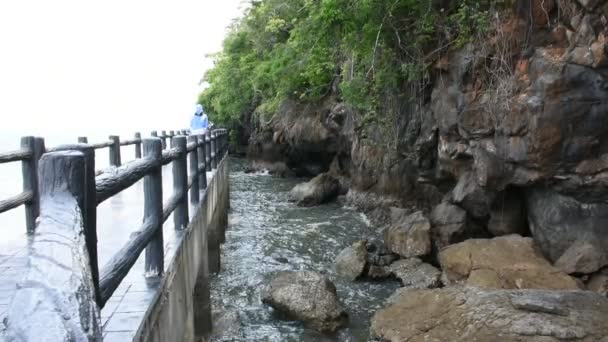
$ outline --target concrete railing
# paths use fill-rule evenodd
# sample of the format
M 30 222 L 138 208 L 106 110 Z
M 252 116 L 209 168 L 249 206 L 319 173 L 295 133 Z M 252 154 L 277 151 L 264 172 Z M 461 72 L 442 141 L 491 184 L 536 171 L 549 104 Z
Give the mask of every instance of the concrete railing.
M 213 220 L 199 218 L 214 211 L 220 197 L 216 190 L 228 186 L 224 158 L 228 150 L 227 130 L 216 130 L 204 136 L 187 136 L 184 130 L 181 135 L 171 134 L 143 139 L 137 133 L 135 139 L 121 142 L 119 137 L 111 136 L 109 142 L 88 145 L 86 137 L 79 137 L 79 144 L 65 145 L 44 152 L 44 139 L 28 137 L 22 139 L 23 150 L 0 154 L 0 163 L 18 161 L 23 163 L 24 193 L 0 202 L 0 213 L 25 204 L 28 233 L 34 233 L 30 246 L 29 267 L 24 281 L 20 284 L 8 312 L 7 332 L 24 340 L 33 339 L 46 329 L 54 334 L 50 340 L 67 340 L 96 339 L 100 336 L 99 312 L 127 274 L 145 248 L 145 267 L 147 276 L 160 276 L 165 269 L 162 225 L 173 212 L 175 229 L 182 230 L 189 226 L 188 199 L 199 208 L 192 221 L 212 224 Z M 133 185 L 144 178 L 144 213 L 143 224 L 100 271 L 98 266 L 97 253 L 96 208 L 102 202 Z M 173 163 L 173 194 L 166 203 L 162 202 L 162 165 Z M 115 168 L 96 176 L 95 165 L 95 149 L 110 147 L 110 162 Z M 120 146 L 135 145 L 137 159 L 121 166 Z M 219 262 L 219 245 L 218 251 L 198 261 L 213 265 Z M 216 176 L 208 189 L 206 172 L 217 168 Z M 166 140 L 171 137 L 171 148 L 165 150 Z M 205 190 L 202 200 L 200 190 Z M 140 149 L 143 144 L 143 157 Z

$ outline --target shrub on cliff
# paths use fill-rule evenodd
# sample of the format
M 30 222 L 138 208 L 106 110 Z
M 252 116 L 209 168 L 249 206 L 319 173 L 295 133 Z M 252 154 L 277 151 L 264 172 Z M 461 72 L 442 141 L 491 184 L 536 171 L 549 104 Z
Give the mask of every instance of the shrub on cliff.
M 224 43 L 223 51 L 216 56 L 214 68 L 205 75 L 205 79 L 210 85 L 200 96 L 199 101 L 222 123 L 238 122 L 245 111 L 254 111 L 266 120 L 271 118 L 285 99 L 294 98 L 300 101 L 315 101 L 331 92 L 340 93 L 344 100 L 374 120 L 380 119 L 376 113 L 387 113 L 382 107 L 383 95 L 409 89 L 408 94 L 412 97 L 419 96 L 429 82 L 428 67 L 443 52 L 453 47 L 459 47 L 471 39 L 474 33 L 484 30 L 487 24 L 488 10 L 510 0 L 468 0 L 456 2 L 427 0 L 262 0 L 251 2 L 243 18 L 234 24 Z

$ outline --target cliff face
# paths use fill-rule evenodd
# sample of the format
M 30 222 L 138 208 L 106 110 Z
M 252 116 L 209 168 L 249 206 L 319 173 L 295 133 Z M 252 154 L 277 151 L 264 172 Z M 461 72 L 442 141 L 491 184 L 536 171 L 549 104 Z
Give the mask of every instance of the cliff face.
M 368 197 L 357 193 L 376 194 L 391 202 L 430 210 L 441 202 L 448 202 L 465 210 L 469 219 L 495 235 L 528 230 L 547 257 L 569 273 L 593 273 L 608 263 L 608 2 L 595 0 L 531 0 L 495 17 L 492 33 L 483 39 L 437 59 L 432 69 L 432 84 L 412 103 L 399 94 L 390 99 L 391 121 L 384 125 L 366 123 L 362 114 L 354 110 L 337 95 L 330 95 L 319 106 L 284 103 L 276 120 L 259 128 L 250 139 L 250 155 L 253 159 L 280 162 L 302 173 L 313 175 L 331 170 L 351 178 L 350 197 L 354 200 Z

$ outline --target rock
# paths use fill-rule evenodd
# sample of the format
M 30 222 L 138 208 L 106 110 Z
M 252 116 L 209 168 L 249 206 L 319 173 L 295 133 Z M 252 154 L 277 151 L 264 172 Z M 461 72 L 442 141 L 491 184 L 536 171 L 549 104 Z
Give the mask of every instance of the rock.
M 262 301 L 290 317 L 302 321 L 310 327 L 321 332 L 333 332 L 347 324 L 348 316 L 339 302 L 334 284 L 326 277 L 315 272 L 307 271 L 283 271 L 277 273 L 262 292 Z
M 370 265 L 383 266 L 387 266 L 399 258 L 399 256 L 393 253 L 380 241 L 372 241 L 367 243 L 367 260 Z
M 602 251 L 598 249 L 596 245 L 590 242 L 581 240 L 578 240 L 573 243 L 555 263 L 554 265 L 561 270 L 569 274 L 578 273 L 591 273 L 597 270 L 603 266 L 603 261 Z
M 594 293 L 583 291 L 517 290 L 497 290 L 463 287 L 449 287 L 440 289 L 427 290 L 411 289 L 394 298 L 395 303 L 377 312 L 373 317 L 371 329 L 373 335 L 384 341 L 398 342 L 405 341 L 411 342 L 442 341 L 464 342 L 475 341 L 526 342 L 557 342 L 561 341 L 608 342 L 608 300 Z
M 527 209 L 532 236 L 548 259 L 569 273 L 592 273 L 604 266 L 608 265 L 608 229 L 606 229 L 606 217 L 608 217 L 608 205 L 602 203 L 590 204 L 581 202 L 572 197 L 559 194 L 553 191 L 545 189 L 535 189 L 529 192 L 527 200 Z
M 401 281 L 403 286 L 409 288 L 418 288 L 422 289 L 427 288 L 435 288 L 441 285 L 440 276 L 441 278 L 441 271 L 429 264 L 423 262 L 417 258 L 410 258 L 408 259 L 404 259 L 397 261 L 390 265 L 391 272 Z
M 429 254 L 431 249 L 430 228 L 430 222 L 421 211 L 420 211 L 406 217 L 402 222 L 391 226 L 384 231 L 384 240 L 387 247 L 393 252 L 407 258 L 410 257 L 423 256 Z
M 478 185 L 472 172 L 467 172 L 460 177 L 458 182 L 452 192 L 452 201 L 466 210 L 472 217 L 479 218 L 484 218 L 490 215 L 491 196 L 483 189 Z
M 449 246 L 441 251 L 439 255 L 445 285 L 456 283 L 463 283 L 474 286 L 489 288 L 516 289 L 521 288 L 558 289 L 579 289 L 577 281 L 553 266 L 546 260 L 535 246 L 533 240 L 516 235 L 511 235 L 488 239 L 474 239 Z
M 328 202 L 334 199 L 339 195 L 340 189 L 340 182 L 334 177 L 326 173 L 317 176 L 308 182 L 296 185 L 291 191 L 290 194 L 291 199 L 297 202 L 301 206 L 314 206 Z
M 446 202 L 442 202 L 434 208 L 431 214 L 432 231 L 433 241 L 439 249 L 451 244 L 458 243 L 470 238 L 481 237 L 486 237 L 487 233 L 483 231 L 481 227 L 467 219 L 467 213 L 461 208 L 455 205 Z
M 390 210 L 390 214 L 391 224 L 396 224 L 402 221 L 410 214 L 411 214 L 411 210 L 406 209 L 404 208 L 394 207 L 390 207 L 389 210 Z
M 245 338 L 242 327 L 242 318 L 240 317 L 238 312 L 232 311 L 223 312 L 213 313 L 213 325 L 212 336 L 211 341 L 219 337 L 229 338 L 232 340 L 241 340 Z
M 289 260 L 287 258 L 283 257 L 274 257 L 274 258 L 277 262 L 285 264 L 289 263 Z
M 392 276 L 392 273 L 389 267 L 373 265 L 370 265 L 367 273 L 367 277 L 374 280 L 384 279 L 388 278 Z
M 592 291 L 598 293 L 603 296 L 608 297 L 608 268 L 604 268 L 604 269 L 591 276 L 586 286 L 587 290 Z
M 514 190 L 508 190 L 497 195 L 492 206 L 487 228 L 490 233 L 495 236 L 500 236 L 514 234 L 523 235 L 528 231 L 527 226 L 525 210 L 525 200 L 522 194 Z
M 336 271 L 339 276 L 352 280 L 359 278 L 365 271 L 367 263 L 367 252 L 366 241 L 356 241 L 353 245 L 346 248 L 340 252 L 336 259 Z

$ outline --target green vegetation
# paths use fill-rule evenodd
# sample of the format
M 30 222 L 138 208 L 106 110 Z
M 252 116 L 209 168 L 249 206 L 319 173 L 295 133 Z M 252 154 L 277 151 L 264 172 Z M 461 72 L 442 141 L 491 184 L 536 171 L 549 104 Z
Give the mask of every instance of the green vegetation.
M 457 2 L 429 0 L 253 0 L 243 18 L 234 25 L 224 43 L 223 51 L 216 56 L 215 67 L 205 75 L 205 80 L 211 84 L 200 96 L 199 100 L 213 116 L 214 121 L 229 124 L 238 121 L 242 113 L 253 110 L 268 119 L 275 114 L 280 104 L 289 97 L 302 101 L 316 101 L 330 93 L 332 89 L 339 89 L 339 96 L 373 120 L 379 117 L 377 113 L 382 112 L 381 101 L 388 93 L 405 93 L 414 98 L 428 83 L 428 72 L 430 65 L 449 49 L 460 48 L 487 28 L 489 10 L 498 3 L 490 0 L 462 0 Z

